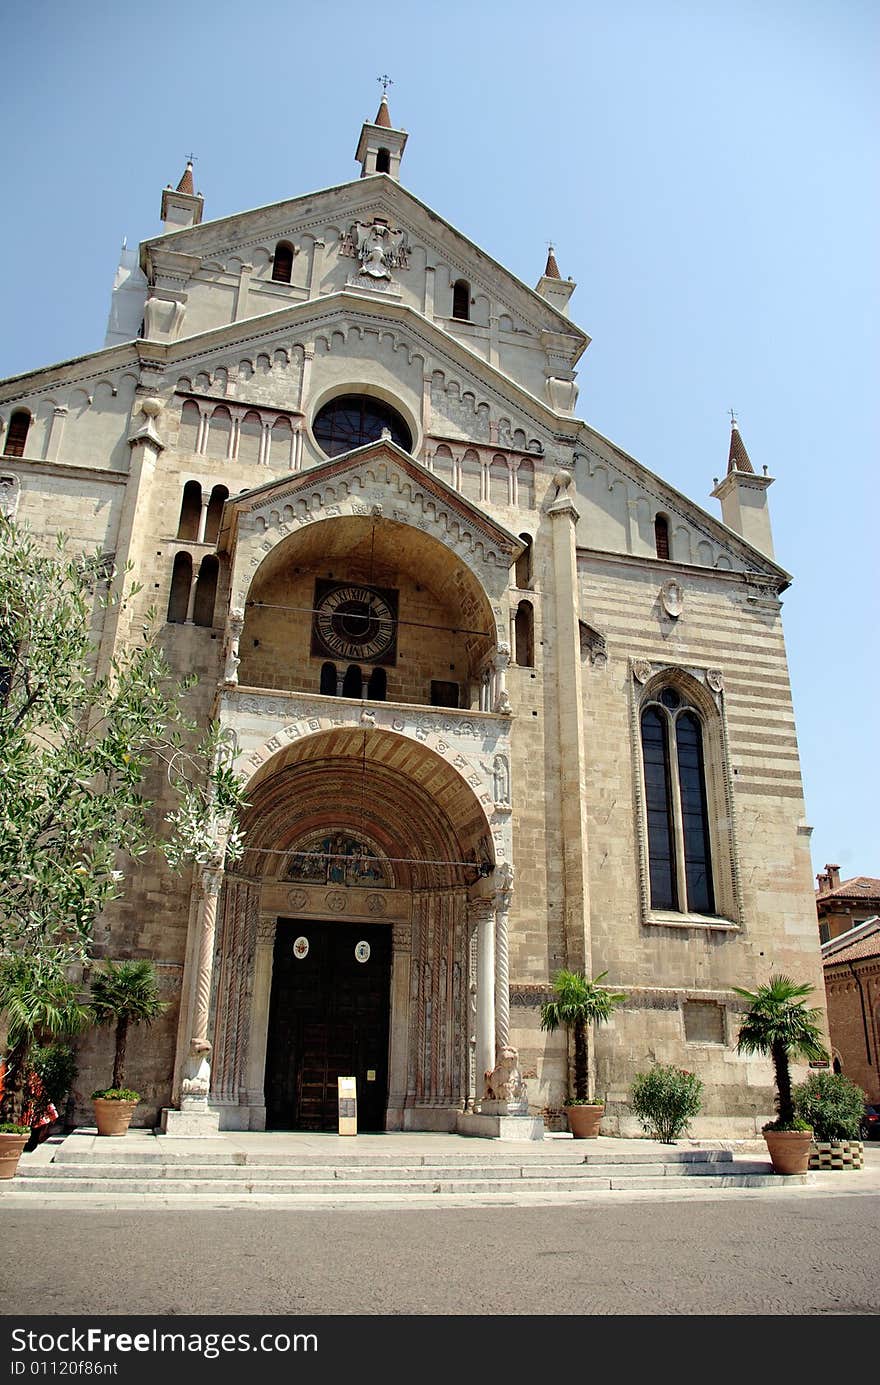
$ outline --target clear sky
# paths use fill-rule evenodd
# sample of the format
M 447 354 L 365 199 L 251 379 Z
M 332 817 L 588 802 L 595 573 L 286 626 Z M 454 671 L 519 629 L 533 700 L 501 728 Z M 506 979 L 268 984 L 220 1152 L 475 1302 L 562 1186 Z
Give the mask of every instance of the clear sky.
M 878 328 L 880 309 L 877 85 L 880 9 L 873 0 L 587 0 L 539 5 L 532 0 L 452 0 L 371 7 L 360 2 L 232 4 L 231 0 L 146 0 L 135 7 L 95 0 L 45 0 L 5 11 L 2 88 L 3 168 L 0 376 L 100 348 L 119 247 L 158 233 L 161 188 L 178 180 L 190 149 L 210 219 L 354 178 L 357 135 L 378 105 L 377 74 L 389 72 L 391 117 L 411 132 L 401 175 L 405 185 L 527 282 L 536 283 L 552 238 L 562 274 L 578 281 L 571 315 L 594 339 L 581 364 L 579 415 L 716 515 L 709 492 L 726 465 L 731 405 L 754 464 L 777 478 L 770 494 L 777 560 L 796 576 L 784 612 L 815 867 L 839 862 L 843 875 L 880 875 L 877 762 Z

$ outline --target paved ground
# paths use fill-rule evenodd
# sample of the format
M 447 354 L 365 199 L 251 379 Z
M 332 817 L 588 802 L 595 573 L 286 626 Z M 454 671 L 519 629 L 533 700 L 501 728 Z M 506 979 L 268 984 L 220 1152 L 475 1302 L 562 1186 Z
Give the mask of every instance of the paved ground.
M 880 1198 L 874 1193 L 805 1193 L 793 1196 L 723 1194 L 644 1202 L 604 1202 L 590 1207 L 314 1212 L 305 1211 L 51 1212 L 11 1210 L 2 1213 L 0 1287 L 3 1314 L 376 1314 L 880 1314 Z

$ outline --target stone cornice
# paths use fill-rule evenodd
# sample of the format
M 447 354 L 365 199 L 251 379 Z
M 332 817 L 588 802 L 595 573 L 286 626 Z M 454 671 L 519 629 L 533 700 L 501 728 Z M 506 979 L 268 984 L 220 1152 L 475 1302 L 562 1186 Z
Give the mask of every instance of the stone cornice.
M 129 478 L 129 472 L 89 466 L 21 457 L 10 457 L 0 456 L 0 470 L 13 472 L 19 469 L 37 474 L 48 475 L 76 480 L 99 481 L 111 484 L 126 484 Z
M 138 342 L 129 342 L 102 349 L 92 353 L 36 368 L 0 381 L 0 403 L 13 402 L 22 397 L 51 392 L 60 385 L 76 384 L 109 376 L 127 366 L 137 371 L 139 363 Z
M 755 585 L 767 588 L 775 595 L 785 590 L 791 582 L 790 576 L 779 568 L 774 571 L 732 570 L 702 566 L 695 563 L 685 564 L 646 555 L 613 552 L 579 545 L 576 551 L 578 560 L 584 559 L 603 563 L 639 567 L 656 575 L 673 573 L 679 576 L 692 578 L 696 575 L 710 577 L 736 586 Z

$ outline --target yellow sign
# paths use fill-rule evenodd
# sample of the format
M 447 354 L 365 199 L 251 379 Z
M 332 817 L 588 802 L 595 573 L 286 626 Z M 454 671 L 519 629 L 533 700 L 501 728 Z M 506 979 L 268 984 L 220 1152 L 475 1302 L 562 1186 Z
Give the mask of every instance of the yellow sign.
M 357 1085 L 355 1077 L 338 1077 L 338 1132 L 340 1136 L 347 1135 L 357 1135 Z

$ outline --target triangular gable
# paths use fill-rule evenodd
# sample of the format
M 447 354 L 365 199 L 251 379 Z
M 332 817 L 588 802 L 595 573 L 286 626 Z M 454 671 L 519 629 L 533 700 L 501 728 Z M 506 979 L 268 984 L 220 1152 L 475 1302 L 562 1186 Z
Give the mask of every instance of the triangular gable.
M 459 518 L 472 531 L 476 531 L 494 551 L 504 555 L 509 567 L 523 551 L 522 541 L 392 441 L 382 439 L 365 445 L 300 472 L 290 474 L 228 499 L 224 508 L 224 517 L 218 541 L 219 551 L 228 551 L 233 544 L 239 517 L 293 502 L 298 496 L 311 494 L 327 482 L 342 480 L 363 470 L 371 463 L 384 460 L 392 463 L 402 471 L 416 487 Z

